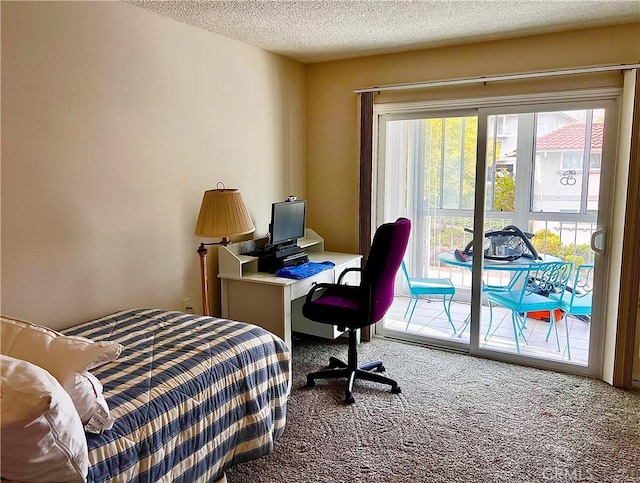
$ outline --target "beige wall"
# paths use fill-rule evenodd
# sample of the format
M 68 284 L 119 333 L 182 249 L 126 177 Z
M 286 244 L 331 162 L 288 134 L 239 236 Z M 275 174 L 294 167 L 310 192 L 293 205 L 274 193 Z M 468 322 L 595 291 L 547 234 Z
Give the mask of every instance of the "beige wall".
M 358 164 L 357 97 L 353 91 L 360 88 L 383 85 L 566 68 L 578 66 L 625 63 L 636 63 L 640 61 L 640 23 L 618 26 L 425 50 L 400 54 L 377 56 L 308 65 L 307 70 L 307 188 L 311 224 L 327 238 L 327 245 L 330 249 L 350 251 L 357 249 L 358 226 Z M 375 103 L 414 99 L 464 97 L 475 97 L 531 90 L 533 83 L 521 83 L 517 86 L 508 86 L 504 82 L 485 86 L 477 85 L 456 90 L 453 95 L 450 90 L 436 89 L 391 94 L 375 95 Z M 610 85 L 612 74 L 585 78 L 581 76 L 573 77 L 569 83 L 557 80 L 545 81 L 545 88 L 553 90 L 568 88 Z M 618 75 L 615 82 L 622 83 L 622 78 Z
M 524 72 L 596 65 L 640 62 L 640 23 L 617 26 L 433 49 L 401 54 L 378 56 L 310 65 L 307 69 L 307 192 L 309 200 L 310 223 L 325 237 L 327 250 L 354 251 L 358 246 L 358 161 L 357 98 L 353 91 L 365 87 Z M 622 85 L 622 75 L 616 72 L 609 74 L 583 76 L 513 84 L 499 83 L 451 89 L 435 89 L 376 95 L 373 102 L 476 97 L 552 90 Z M 636 362 L 636 374 L 640 376 L 640 358 Z
M 201 310 L 197 248 L 200 241 L 193 233 L 203 192 L 219 182 L 240 189 L 260 236 L 267 232 L 271 203 L 293 192 L 304 197 L 304 65 L 119 2 L 2 2 L 2 183 L 1 312 L 59 328 L 118 310 L 144 306 L 179 310 L 184 297 Z M 212 305 L 218 310 L 219 286 L 212 272 Z

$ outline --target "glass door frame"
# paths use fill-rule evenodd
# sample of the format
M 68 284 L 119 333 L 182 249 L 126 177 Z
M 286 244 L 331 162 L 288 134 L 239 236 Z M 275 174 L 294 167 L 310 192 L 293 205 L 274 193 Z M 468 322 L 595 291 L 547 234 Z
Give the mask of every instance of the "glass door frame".
M 610 160 L 609 168 L 601 170 L 597 230 L 610 230 L 612 213 L 611 190 L 615 174 L 616 152 L 615 144 L 617 133 L 618 113 L 621 90 L 617 88 L 606 88 L 570 92 L 460 100 L 445 102 L 378 105 L 374 106 L 374 129 L 377 134 L 378 148 L 384 147 L 383 122 L 392 118 L 409 120 L 457 115 L 478 115 L 478 124 L 476 162 L 476 180 L 486 180 L 487 152 L 487 120 L 489 115 L 565 110 L 603 108 L 607 110 L 607 121 L 604 137 L 604 150 L 601 158 Z M 470 344 L 447 341 L 437 341 L 437 345 L 461 350 L 476 356 L 559 371 L 598 377 L 602 375 L 603 340 L 606 327 L 604 317 L 606 307 L 607 267 L 610 253 L 606 249 L 603 254 L 596 253 L 596 271 L 599 275 L 594 287 L 593 318 L 602 321 L 590 330 L 589 361 L 587 366 L 580 366 L 516 354 L 480 349 L 480 329 L 482 302 L 482 258 L 474 259 L 472 272 Z M 475 183 L 474 232 L 484 233 L 486 183 Z M 381 219 L 378 211 L 377 192 L 373 189 L 373 206 L 376 211 L 372 220 L 377 226 Z M 373 174 L 374 188 L 378 183 L 378 150 L 374 150 L 374 168 Z M 474 252 L 482 252 L 482 238 L 477 236 L 474 240 Z
M 382 113 L 375 116 L 374 130 L 377 134 L 377 150 L 373 149 L 375 154 L 373 173 L 372 208 L 374 212 L 372 219 L 376 226 L 382 223 L 385 217 L 384 208 L 384 198 L 381 198 L 381 190 L 377 189 L 380 179 L 380 170 L 384 168 L 377 154 L 379 152 L 386 152 L 386 146 L 387 136 L 386 123 L 400 120 L 405 121 L 429 119 L 440 119 L 470 117 L 478 117 L 478 108 L 459 108 L 426 110 L 410 112 Z M 463 341 L 432 338 L 407 334 L 403 334 L 401 339 L 410 341 L 455 350 L 469 354 L 469 343 Z M 398 338 L 392 331 L 385 330 L 379 324 L 374 327 L 374 333 L 392 338 Z M 412 220 L 412 233 L 419 233 L 422 221 Z M 439 213 L 446 215 L 459 214 L 462 210 L 439 209 Z M 464 211 L 470 211 L 473 216 L 473 209 Z
M 589 356 L 587 366 L 581 366 L 505 352 L 499 352 L 480 348 L 480 338 L 483 258 L 473 259 L 472 280 L 471 315 L 469 353 L 474 355 L 537 367 L 591 376 L 599 376 L 602 371 L 603 347 L 602 343 L 605 331 L 604 314 L 607 288 L 609 251 L 605 249 L 603 254 L 594 249 L 595 271 L 592 314 L 589 341 Z M 596 218 L 596 230 L 607 230 L 611 223 L 612 194 L 611 190 L 615 174 L 616 151 L 615 146 L 618 116 L 617 99 L 609 99 L 515 105 L 507 107 L 483 107 L 478 110 L 478 143 L 477 150 L 476 179 L 486 179 L 487 159 L 487 121 L 489 116 L 496 115 L 591 109 L 604 109 L 606 113 L 606 126 L 604 134 L 602 159 L 609 161 L 601 168 L 600 177 L 598 214 Z M 474 232 L 483 232 L 485 212 L 486 183 L 476 183 L 476 193 L 474 216 Z M 478 253 L 482 251 L 482 239 L 474 239 L 474 251 Z M 545 215 L 540 213 L 535 219 L 544 219 Z M 531 213 L 530 208 L 524 213 L 528 218 Z M 530 186 L 524 193 L 530 195 Z M 525 156 L 533 156 L 532 152 Z

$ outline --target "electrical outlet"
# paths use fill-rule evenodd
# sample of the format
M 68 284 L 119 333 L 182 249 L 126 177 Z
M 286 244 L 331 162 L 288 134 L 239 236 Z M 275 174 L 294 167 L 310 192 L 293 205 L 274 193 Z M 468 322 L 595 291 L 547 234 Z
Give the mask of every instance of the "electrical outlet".
M 184 298 L 186 299 L 182 299 L 181 304 L 182 302 L 181 308 L 182 312 L 194 314 L 192 313 L 195 313 L 194 307 L 192 306 L 190 302 L 190 298 Z

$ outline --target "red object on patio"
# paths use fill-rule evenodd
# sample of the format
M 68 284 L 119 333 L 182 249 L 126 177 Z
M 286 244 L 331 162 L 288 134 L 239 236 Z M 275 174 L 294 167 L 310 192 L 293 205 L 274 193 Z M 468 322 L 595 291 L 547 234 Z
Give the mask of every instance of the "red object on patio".
M 550 320 L 550 313 L 547 309 L 542 311 L 535 311 L 527 313 L 527 317 L 542 320 L 549 322 Z M 560 309 L 555 309 L 555 320 L 558 321 L 562 319 L 565 313 Z

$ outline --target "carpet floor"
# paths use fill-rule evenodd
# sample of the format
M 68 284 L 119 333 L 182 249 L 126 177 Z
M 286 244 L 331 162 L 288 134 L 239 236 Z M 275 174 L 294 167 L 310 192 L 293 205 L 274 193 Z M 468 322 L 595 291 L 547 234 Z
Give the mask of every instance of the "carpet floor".
M 344 405 L 344 380 L 318 381 L 314 388 L 305 388 L 306 374 L 322 367 L 331 355 L 346 360 L 346 341 L 329 342 L 305 337 L 293 343 L 293 383 L 287 411 L 287 426 L 271 454 L 258 460 L 237 465 L 226 472 L 229 483 L 340 482 L 505 482 L 586 481 L 620 483 L 640 483 L 640 392 L 617 390 L 601 381 L 513 365 L 376 338 L 358 348 L 360 362 L 383 359 L 388 376 L 398 380 L 402 394 L 394 395 L 383 385 L 358 381 L 354 391 L 355 405 Z

